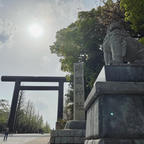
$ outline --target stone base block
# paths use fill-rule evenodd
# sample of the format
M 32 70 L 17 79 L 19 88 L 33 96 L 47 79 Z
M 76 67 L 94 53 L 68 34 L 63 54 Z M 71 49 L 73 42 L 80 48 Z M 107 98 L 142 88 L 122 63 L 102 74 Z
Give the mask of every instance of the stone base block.
M 86 121 L 84 120 L 70 120 L 72 121 L 68 121 L 66 124 L 64 129 L 86 129 Z
M 99 139 L 95 140 L 87 140 L 86 139 L 85 144 L 144 144 L 144 139 Z
M 109 66 L 105 66 L 105 73 L 106 81 L 111 81 L 126 82 L 144 82 L 144 65 L 111 65 Z
M 86 138 L 90 139 L 105 138 L 125 139 L 129 138 L 137 139 L 144 138 L 144 87 L 144 83 L 121 82 L 97 82 L 95 88 L 94 86 L 94 91 L 91 92 L 88 98 L 85 103 L 86 108 L 87 111 Z
M 61 121 L 57 121 L 56 124 L 55 128 L 58 129 L 64 129 L 64 127 L 66 123 Z
M 85 130 L 78 130 L 74 129 L 76 130 L 53 130 L 51 133 L 50 142 L 48 143 L 53 144 L 84 144 L 85 136 Z

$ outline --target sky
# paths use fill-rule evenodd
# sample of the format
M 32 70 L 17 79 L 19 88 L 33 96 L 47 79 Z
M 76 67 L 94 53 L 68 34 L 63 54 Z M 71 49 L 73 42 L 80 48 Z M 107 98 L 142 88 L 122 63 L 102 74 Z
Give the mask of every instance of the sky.
M 6 75 L 11 76 L 64 76 L 67 74 L 61 71 L 59 59 L 55 54 L 51 54 L 49 47 L 55 40 L 56 32 L 61 29 L 66 27 L 76 20 L 77 18 L 78 11 L 89 10 L 96 7 L 100 3 L 99 0 L 0 0 L 0 76 Z M 44 121 L 47 121 L 50 125 L 51 128 L 55 128 L 55 124 L 57 116 L 57 107 L 58 91 L 25 91 L 25 97 L 26 101 L 30 100 L 34 103 L 36 111 L 43 115 Z M 7 99 L 11 104 L 12 95 L 13 93 L 14 83 L 0 81 L 0 99 Z M 68 84 L 65 84 L 64 91 L 65 89 L 65 94 L 68 88 Z M 52 86 L 52 83 L 48 84 Z

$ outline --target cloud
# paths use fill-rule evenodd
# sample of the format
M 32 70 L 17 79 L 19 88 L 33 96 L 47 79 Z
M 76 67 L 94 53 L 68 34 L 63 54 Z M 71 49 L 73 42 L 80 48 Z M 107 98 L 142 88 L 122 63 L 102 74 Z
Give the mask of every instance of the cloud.
M 4 46 L 5 45 L 9 45 L 9 43 L 11 40 L 13 36 L 14 32 L 15 29 L 13 24 L 11 24 L 13 23 L 7 20 L 1 19 L 0 20 L 0 48 Z
M 9 36 L 6 34 L 2 34 L 4 33 L 0 34 L 0 40 L 3 44 L 4 43 L 9 39 Z
M 4 6 L 0 0 L 0 8 L 4 7 Z

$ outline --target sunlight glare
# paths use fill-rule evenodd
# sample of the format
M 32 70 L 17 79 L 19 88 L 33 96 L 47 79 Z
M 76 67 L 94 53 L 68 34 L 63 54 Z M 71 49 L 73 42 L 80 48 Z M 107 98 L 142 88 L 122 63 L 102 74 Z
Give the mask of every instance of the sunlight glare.
M 41 37 L 42 36 L 44 31 L 42 26 L 38 24 L 35 23 L 35 24 L 30 25 L 29 27 L 29 31 L 31 35 L 32 36 L 36 38 Z

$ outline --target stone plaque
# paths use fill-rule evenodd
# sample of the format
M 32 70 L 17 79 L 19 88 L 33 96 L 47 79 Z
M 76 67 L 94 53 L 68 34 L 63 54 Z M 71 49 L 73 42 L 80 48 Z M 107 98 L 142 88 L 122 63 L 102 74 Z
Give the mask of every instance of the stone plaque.
M 84 103 L 84 76 L 83 63 L 75 63 L 74 66 L 74 120 L 85 120 L 85 116 Z

